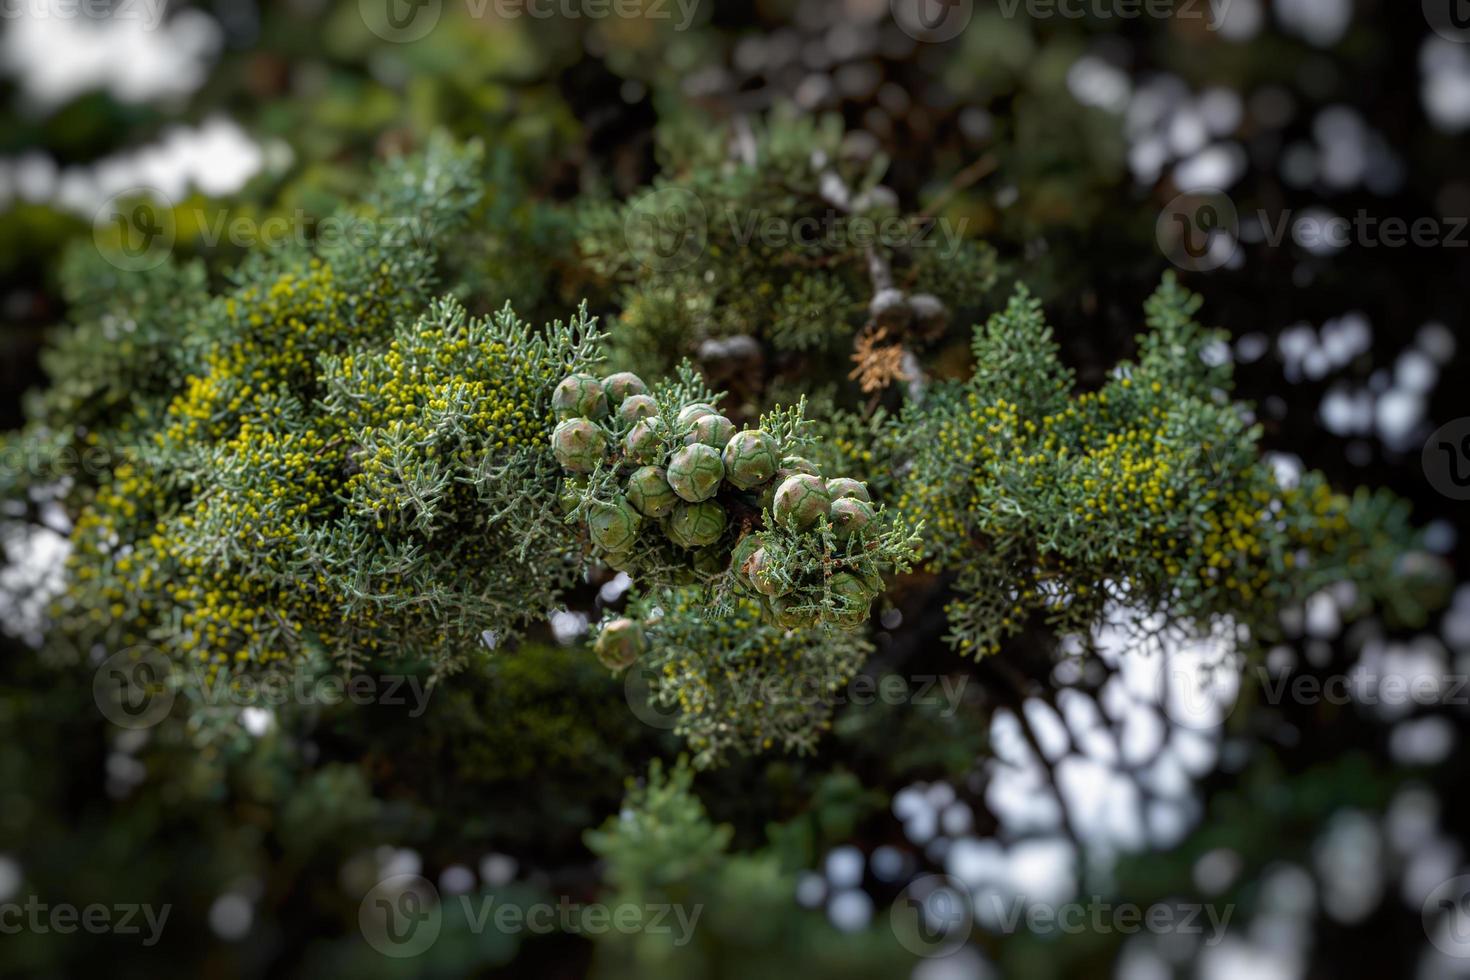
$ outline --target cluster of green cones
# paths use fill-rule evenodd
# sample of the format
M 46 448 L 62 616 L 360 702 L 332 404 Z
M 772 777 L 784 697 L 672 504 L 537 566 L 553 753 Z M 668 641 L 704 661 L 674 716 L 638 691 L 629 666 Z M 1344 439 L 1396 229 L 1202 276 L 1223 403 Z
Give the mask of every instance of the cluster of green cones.
M 601 378 L 575 373 L 558 384 L 551 400 L 557 423 L 551 437 L 551 450 L 568 475 L 561 500 L 569 518 L 583 520 L 593 549 L 611 568 L 630 572 L 638 585 L 655 587 L 706 582 L 758 602 L 769 622 L 788 629 L 819 627 L 857 629 L 866 621 L 872 601 L 884 588 L 877 562 L 891 550 L 880 541 L 887 522 L 862 482 L 846 478 L 824 479 L 810 459 L 787 452 L 783 438 L 763 428 L 738 429 L 710 400 L 687 400 L 672 386 L 653 391 L 636 375 L 624 372 Z M 625 628 L 619 644 L 638 649 L 642 634 Z M 623 655 L 610 655 L 611 662 L 625 665 Z

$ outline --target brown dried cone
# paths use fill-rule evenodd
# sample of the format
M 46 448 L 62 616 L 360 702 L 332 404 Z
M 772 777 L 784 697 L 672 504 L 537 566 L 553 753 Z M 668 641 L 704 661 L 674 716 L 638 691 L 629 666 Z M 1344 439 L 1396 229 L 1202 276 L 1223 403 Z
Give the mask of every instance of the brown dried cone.
M 891 340 L 888 328 L 869 325 L 858 336 L 855 342 L 852 359 L 856 366 L 848 376 L 858 381 L 860 389 L 866 394 L 882 391 L 896 381 L 907 381 L 909 377 L 903 366 L 904 350 L 902 344 Z

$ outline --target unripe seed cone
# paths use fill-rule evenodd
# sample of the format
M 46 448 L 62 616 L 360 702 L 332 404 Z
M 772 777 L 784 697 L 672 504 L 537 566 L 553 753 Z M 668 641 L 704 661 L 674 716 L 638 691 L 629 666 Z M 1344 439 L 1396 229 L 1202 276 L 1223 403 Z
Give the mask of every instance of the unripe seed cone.
M 734 574 L 735 581 L 741 588 L 754 590 L 746 565 L 750 557 L 761 548 L 761 542 L 759 536 L 753 533 L 748 533 L 739 540 L 730 555 L 729 567 Z
M 756 590 L 761 593 L 768 596 L 775 596 L 781 594 L 781 587 L 770 575 L 769 559 L 764 548 L 759 548 L 746 561 L 744 566 L 747 576 Z
M 853 497 L 845 497 L 832 501 L 829 518 L 839 537 L 845 538 L 853 532 L 867 528 L 876 520 L 876 512 L 872 505 L 863 500 Z
M 873 594 L 862 579 L 850 572 L 839 572 L 828 581 L 828 588 L 832 594 L 849 602 L 849 611 L 838 615 L 835 620 L 838 625 L 847 628 L 854 628 L 866 621 Z
M 834 501 L 841 498 L 850 497 L 871 503 L 871 498 L 865 483 L 849 478 L 839 477 L 827 480 L 827 490 Z
M 786 478 L 776 490 L 773 505 L 773 513 L 776 520 L 784 524 L 790 523 L 804 529 L 814 526 L 820 518 L 828 514 L 831 502 L 823 480 L 819 477 L 806 474 L 798 474 Z
M 619 495 L 613 502 L 594 504 L 590 509 L 588 521 L 589 533 L 594 543 L 605 551 L 620 552 L 628 550 L 635 540 L 641 521 L 641 517 L 626 497 Z
M 788 629 L 800 629 L 814 627 L 820 623 L 820 613 L 818 609 L 797 609 L 798 605 L 804 604 L 805 600 L 794 595 L 772 597 L 767 600 L 768 606 L 778 626 Z
M 626 492 L 629 500 L 636 509 L 643 515 L 650 518 L 661 518 L 671 513 L 679 499 L 667 481 L 664 469 L 652 466 L 644 466 L 635 471 L 629 478 Z
M 602 383 L 592 376 L 584 374 L 573 374 L 562 380 L 553 391 L 552 406 L 554 414 L 561 420 L 579 417 L 600 418 L 608 413 L 608 402 Z
M 632 573 L 635 557 L 633 550 L 619 552 L 604 552 L 601 557 L 604 563 L 614 570 Z
M 803 456 L 789 455 L 782 458 L 777 474 L 778 479 L 783 479 L 787 476 L 798 474 L 820 475 L 817 467 Z
M 677 424 L 681 427 L 689 425 L 697 419 L 706 415 L 714 415 L 718 413 L 714 406 L 704 403 L 692 403 L 682 408 L 676 417 Z
M 563 483 L 558 499 L 561 511 L 565 515 L 569 515 L 581 500 L 581 492 L 586 486 L 586 480 L 578 478 L 567 478 Z
M 720 547 L 712 546 L 697 548 L 694 552 L 692 566 L 696 572 L 706 575 L 716 575 L 725 569 L 728 556 Z
M 632 394 L 622 400 L 618 408 L 618 416 L 628 423 L 635 423 L 642 419 L 652 417 L 658 414 L 657 404 L 652 397 L 645 394 Z
M 630 372 L 620 372 L 608 376 L 601 381 L 611 404 L 618 405 L 622 403 L 631 395 L 647 395 L 647 387 L 641 378 Z
M 598 462 L 604 458 L 607 448 L 607 438 L 601 428 L 588 419 L 579 417 L 565 420 L 559 423 L 553 431 L 551 442 L 553 453 L 561 465 L 572 472 L 590 473 Z
M 732 436 L 724 447 L 722 458 L 726 473 L 726 479 L 740 489 L 750 489 L 773 478 L 778 466 L 775 440 L 764 431 L 758 429 L 743 431 Z
M 735 426 L 724 416 L 713 414 L 702 416 L 695 420 L 693 428 L 684 441 L 689 444 L 700 443 L 722 450 L 735 433 Z
M 715 495 L 725 474 L 719 452 L 712 447 L 702 444 L 694 444 L 682 448 L 672 455 L 667 471 L 667 480 L 677 495 L 684 500 L 692 503 L 706 500 Z
M 645 464 L 660 463 L 663 450 L 663 422 L 657 415 L 638 421 L 623 439 L 624 454 L 633 462 Z
M 675 507 L 667 528 L 670 539 L 682 547 L 694 548 L 712 544 L 718 540 L 723 533 L 727 519 L 724 509 L 715 501 L 705 501 L 700 503 L 680 503 Z

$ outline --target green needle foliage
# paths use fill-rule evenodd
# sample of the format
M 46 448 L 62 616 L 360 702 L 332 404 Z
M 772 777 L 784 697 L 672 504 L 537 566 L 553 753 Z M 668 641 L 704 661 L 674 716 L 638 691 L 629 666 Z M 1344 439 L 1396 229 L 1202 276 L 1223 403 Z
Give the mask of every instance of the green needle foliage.
M 639 225 L 640 203 L 580 211 L 580 255 L 567 254 L 566 213 L 518 207 L 505 162 L 441 139 L 384 169 L 362 204 L 337 216 L 348 233 L 251 254 L 217 286 L 197 263 L 120 277 L 81 259 L 68 267 L 76 320 L 48 361 L 66 379 L 34 399 L 29 441 L 43 446 L 116 450 L 110 463 L 63 487 L 75 512 L 68 588 L 54 605 L 57 642 L 71 650 L 151 645 L 203 674 L 403 660 L 450 674 L 560 606 L 583 577 L 628 572 L 637 598 L 605 625 L 594 652 L 615 673 L 639 662 L 654 707 L 671 713 L 699 768 L 767 749 L 808 753 L 830 722 L 832 694 L 863 666 L 873 601 L 917 560 L 944 577 L 951 642 L 968 656 L 991 654 L 1033 624 L 1058 638 L 1087 634 L 1115 604 L 1161 614 L 1160 622 L 1201 630 L 1223 617 L 1268 637 L 1282 607 L 1346 578 L 1409 622 L 1422 615 L 1427 577 L 1404 508 L 1387 495 L 1341 496 L 1314 474 L 1288 485 L 1262 457 L 1247 408 L 1233 403 L 1221 335 L 1194 322 L 1200 302 L 1169 278 L 1149 302 L 1137 354 L 1096 391 L 1077 392 L 1035 299 L 1024 289 L 972 336 L 973 373 L 966 381 L 933 380 L 922 354 L 932 342 L 954 343 L 950 311 L 975 308 L 994 282 L 993 255 L 971 242 L 937 266 L 932 249 L 855 244 L 847 219 L 897 207 L 876 185 L 884 163 L 845 157 L 840 126 L 777 114 L 759 127 L 718 137 L 665 129 L 665 191 L 694 194 L 704 216 L 692 251 L 666 209 Z M 533 211 L 542 248 L 628 290 L 606 337 L 586 308 L 538 329 L 478 290 L 502 281 L 468 253 L 493 238 L 472 216 L 507 220 L 506 242 L 524 238 Z M 797 354 L 825 349 L 801 324 L 843 337 L 859 325 L 860 372 L 814 370 L 798 357 L 788 375 L 729 398 L 683 355 L 690 340 L 756 336 L 762 349 Z M 739 215 L 790 222 L 831 212 L 840 233 L 818 244 L 742 244 Z M 658 296 L 675 297 L 668 323 L 650 335 L 637 319 Z M 558 285 L 538 280 L 515 291 L 543 304 Z M 796 404 L 755 412 L 778 388 L 796 392 Z M 830 418 L 806 419 L 807 391 Z M 119 336 L 115 359 L 87 353 Z M 863 415 L 837 409 L 875 393 Z M 647 377 L 605 370 L 633 360 Z M 497 196 L 488 211 L 480 201 L 492 177 Z
M 76 584 L 56 610 L 68 634 L 117 648 L 146 642 L 211 670 L 297 663 L 316 650 L 348 666 L 380 651 L 427 657 L 440 672 L 456 669 L 486 634 L 503 635 L 544 614 L 579 571 L 570 535 L 554 514 L 558 471 L 545 440 L 552 388 L 565 372 L 583 368 L 595 355 L 596 330 L 585 312 L 537 331 L 505 309 L 491 317 L 471 317 L 455 299 L 434 299 L 436 246 L 452 246 L 463 213 L 479 195 L 478 151 L 444 143 L 386 170 L 365 209 L 349 216 L 363 232 L 319 245 L 252 256 L 225 291 L 192 304 L 198 319 L 173 340 L 182 377 L 164 409 L 138 395 L 116 430 L 138 438 L 136 451 L 103 478 L 75 525 L 71 562 Z M 380 233 L 405 221 L 429 232 L 419 237 Z M 93 387 L 121 385 L 116 373 L 90 382 Z M 81 340 L 98 327 L 84 323 L 72 336 Z
M 1213 616 L 1229 616 L 1269 636 L 1282 608 L 1335 581 L 1352 580 L 1411 620 L 1424 615 L 1411 598 L 1416 586 L 1401 587 L 1417 539 L 1404 506 L 1388 495 L 1335 493 L 1317 473 L 1286 484 L 1258 450 L 1259 427 L 1250 423 L 1246 407 L 1230 401 L 1231 369 L 1222 334 L 1194 322 L 1201 303 L 1170 276 L 1148 302 L 1136 360 L 1119 363 L 1102 389 L 1079 393 L 1061 361 L 1038 302 L 1021 286 L 1006 309 L 973 333 L 974 373 L 967 381 L 936 385 L 922 404 L 912 404 L 878 436 L 890 457 L 885 470 L 904 473 L 897 486 L 900 512 L 925 524 L 924 557 L 929 568 L 954 572 L 954 597 L 947 608 L 953 646 L 974 657 L 999 652 L 1003 641 L 1039 619 L 1058 635 L 1087 633 L 1111 602 L 1163 614 L 1166 620 L 1202 628 Z
M 755 599 L 739 598 L 722 614 L 712 611 L 696 588 L 667 590 L 632 601 L 629 612 L 646 622 L 650 647 L 637 668 L 641 673 L 629 685 L 629 698 L 646 695 L 649 708 L 671 719 L 673 732 L 686 740 L 695 767 L 702 769 L 727 761 L 731 755 L 749 755 L 771 750 L 804 754 L 814 751 L 821 736 L 830 729 L 836 694 L 855 676 L 874 649 L 867 639 L 816 628 L 788 629 L 765 622 L 762 609 Z
M 698 917 L 698 926 L 683 943 L 679 934 L 609 935 L 599 946 L 598 975 L 621 978 L 667 978 L 714 975 L 722 964 L 736 963 L 739 976 L 784 976 L 797 956 L 823 965 L 823 975 L 863 978 L 894 977 L 912 968 L 914 959 L 887 930 L 838 931 L 819 911 L 794 907 L 790 898 L 796 887 L 795 868 L 813 860 L 812 826 L 824 819 L 841 825 L 844 815 L 870 807 L 851 777 L 836 773 L 825 778 L 813 801 L 815 812 L 769 828 L 771 841 L 755 851 L 732 850 L 733 828 L 712 821 L 694 788 L 694 774 L 682 759 L 671 768 L 654 761 L 644 781 L 630 783 L 620 813 L 584 835 L 586 846 L 604 863 L 613 901 L 667 905 L 686 922 Z
M 618 313 L 609 353 L 614 364 L 655 373 L 672 370 L 681 357 L 699 354 L 705 369 L 760 391 L 765 377 L 797 379 L 803 389 L 846 378 L 854 337 L 870 319 L 870 302 L 883 288 L 940 292 L 955 311 L 974 312 L 996 280 L 996 256 L 991 247 L 962 238 L 963 228 L 932 218 L 902 215 L 891 191 L 879 183 L 889 163 L 881 154 L 864 154 L 846 142 L 840 117 L 813 118 L 785 107 L 727 132 L 696 122 L 667 125 L 658 131 L 662 175 L 650 190 L 622 203 L 597 201 L 581 209 L 579 245 L 583 262 L 613 294 Z

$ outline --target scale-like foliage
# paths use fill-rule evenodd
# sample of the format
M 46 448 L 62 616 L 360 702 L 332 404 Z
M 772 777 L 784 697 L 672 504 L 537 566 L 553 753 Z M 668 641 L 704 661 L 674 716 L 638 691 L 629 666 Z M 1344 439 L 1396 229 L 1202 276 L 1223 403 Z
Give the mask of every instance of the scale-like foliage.
M 646 697 L 651 709 L 672 719 L 673 731 L 685 739 L 698 769 L 720 764 L 732 756 L 772 751 L 811 753 L 827 729 L 841 693 L 872 653 L 872 645 L 863 637 L 813 628 L 791 630 L 763 621 L 762 609 L 754 599 L 738 598 L 725 613 L 712 609 L 695 588 L 660 591 L 632 602 L 630 613 L 646 622 L 650 648 L 636 669 L 641 671 L 628 686 L 630 698 Z
M 390 167 L 363 211 L 347 217 L 375 233 L 252 257 L 179 343 L 197 352 L 197 368 L 182 380 L 161 416 L 134 413 L 138 452 L 108 475 L 75 525 L 71 563 L 77 584 L 57 610 L 75 635 L 121 646 L 147 642 L 212 670 L 292 663 L 317 650 L 346 665 L 383 653 L 429 658 L 438 670 L 454 669 L 486 633 L 504 634 L 543 614 L 577 572 L 573 540 L 554 514 L 558 473 L 545 439 L 552 387 L 565 373 L 591 363 L 597 334 L 587 313 L 539 331 L 506 309 L 490 318 L 471 318 L 455 299 L 432 300 L 436 245 L 451 244 L 459 215 L 478 196 L 477 151 L 437 144 L 425 156 Z M 406 223 L 431 233 L 407 238 L 377 233 Z
M 1391 568 L 1415 543 L 1403 509 L 1382 498 L 1338 494 L 1316 473 L 1285 483 L 1256 446 L 1259 432 L 1245 407 L 1229 401 L 1230 366 L 1219 335 L 1193 321 L 1200 302 L 1169 277 L 1147 304 L 1148 330 L 1139 339 L 1138 359 L 1120 364 L 1100 390 L 1076 393 L 1036 301 L 1021 287 L 1006 310 L 974 333 L 975 370 L 964 383 L 936 386 L 924 404 L 912 404 L 884 434 L 894 469 L 901 471 L 899 510 L 926 525 L 924 548 L 927 566 L 956 573 L 955 597 L 947 609 L 954 646 L 974 656 L 992 653 L 1036 616 L 1060 633 L 1083 633 L 1099 620 L 1110 600 L 1164 613 L 1189 623 L 1224 614 L 1268 632 L 1282 607 L 1335 580 L 1354 579 L 1381 595 Z

